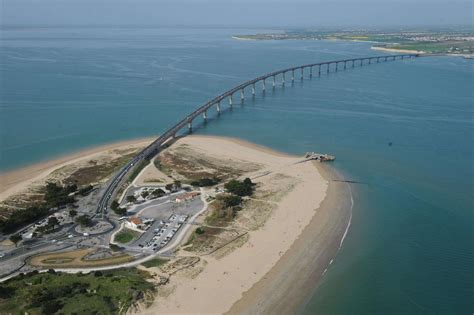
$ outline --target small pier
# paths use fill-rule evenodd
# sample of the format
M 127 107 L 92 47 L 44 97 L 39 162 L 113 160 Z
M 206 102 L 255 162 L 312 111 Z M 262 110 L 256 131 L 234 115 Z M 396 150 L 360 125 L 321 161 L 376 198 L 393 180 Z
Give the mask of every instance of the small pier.
M 305 154 L 305 158 L 308 162 L 308 160 L 315 160 L 321 162 L 328 162 L 333 161 L 336 159 L 335 156 L 330 155 L 326 154 L 322 154 L 313 152 L 308 152 Z

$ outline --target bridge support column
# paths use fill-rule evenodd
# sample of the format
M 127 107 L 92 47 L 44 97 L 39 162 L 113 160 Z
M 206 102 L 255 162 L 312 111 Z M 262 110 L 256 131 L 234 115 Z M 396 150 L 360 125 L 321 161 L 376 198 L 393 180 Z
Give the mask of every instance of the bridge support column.
M 375 62 L 379 63 L 379 57 L 377 57 L 377 61 Z
M 230 95 L 229 98 L 229 103 L 231 109 L 233 106 L 233 95 Z
M 344 70 L 346 70 L 346 65 L 347 61 L 344 61 Z
M 253 83 L 252 86 L 252 95 L 255 96 L 255 83 Z
M 311 65 L 310 70 L 310 72 L 309 77 L 312 78 L 313 74 L 313 69 L 312 71 L 313 67 Z
M 285 84 L 285 74 L 283 71 L 282 76 L 282 86 L 286 85 Z
M 404 59 L 404 55 L 402 55 L 401 58 L 402 61 Z
M 304 69 L 302 66 L 301 71 L 301 80 L 305 79 L 304 78 Z
M 327 66 L 327 74 L 329 74 L 330 68 L 330 63 L 328 63 Z
M 321 64 L 319 64 L 318 67 L 318 75 L 320 78 L 321 74 Z
M 372 58 L 369 58 L 369 64 L 371 64 L 371 62 Z
M 294 81 L 294 70 L 292 70 L 292 75 L 291 80 L 293 84 Z
M 241 89 L 240 94 L 241 98 L 241 102 L 245 101 L 244 100 L 244 89 Z
M 217 109 L 217 113 L 219 116 L 221 111 L 220 104 L 220 100 L 217 104 L 216 109 Z
M 355 60 L 352 60 L 352 68 L 356 67 L 355 66 Z
M 363 64 L 363 59 L 360 59 L 360 66 L 364 65 Z
M 272 86 L 274 89 L 276 84 L 275 77 L 275 76 L 273 76 L 272 79 Z
M 385 56 L 385 63 L 388 59 L 387 56 L 386 58 Z
M 203 112 L 203 118 L 205 123 L 207 123 L 208 116 L 207 115 L 207 111 Z
M 396 56 L 393 56 L 393 61 L 397 60 L 396 59 Z
M 336 71 L 337 73 L 338 69 L 338 62 L 336 62 L 335 72 Z
M 188 123 L 188 132 L 191 133 L 192 133 L 192 120 L 189 120 Z
M 266 88 L 266 83 L 264 78 L 262 81 L 262 91 L 265 92 Z

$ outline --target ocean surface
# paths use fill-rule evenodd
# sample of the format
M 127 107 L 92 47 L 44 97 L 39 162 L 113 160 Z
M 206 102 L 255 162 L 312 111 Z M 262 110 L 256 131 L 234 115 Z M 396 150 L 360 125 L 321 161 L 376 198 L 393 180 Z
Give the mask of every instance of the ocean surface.
M 310 295 L 303 314 L 470 314 L 474 311 L 473 158 L 473 61 L 455 57 L 431 57 L 377 64 L 294 82 L 272 90 L 268 83 L 266 95 L 259 93 L 218 118 L 212 117 L 207 125 L 196 126 L 195 133 L 238 137 L 294 154 L 312 151 L 334 154 L 338 159 L 333 165 L 350 180 L 361 182 L 352 186 L 355 202 L 351 228 L 339 253 L 320 284 Z M 207 100 L 241 82 L 271 71 L 295 65 L 353 57 L 384 54 L 370 49 L 370 43 L 334 41 L 243 41 L 231 39 L 231 35 L 268 31 L 247 29 L 156 28 L 127 28 L 113 27 L 91 28 L 25 26 L 4 28 L 0 32 L 0 170 L 5 171 L 104 143 L 159 134 Z

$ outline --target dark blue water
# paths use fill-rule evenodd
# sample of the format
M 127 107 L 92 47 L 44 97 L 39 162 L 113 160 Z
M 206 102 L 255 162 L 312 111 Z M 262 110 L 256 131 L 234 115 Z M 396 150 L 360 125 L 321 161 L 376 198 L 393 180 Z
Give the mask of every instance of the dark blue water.
M 245 104 L 197 129 L 196 133 L 235 136 L 295 154 L 311 151 L 327 152 L 338 156 L 335 166 L 350 179 L 363 182 L 353 186 L 355 203 L 352 226 L 339 254 L 305 308 L 306 314 L 470 314 L 474 311 L 473 198 L 473 61 L 451 57 L 432 57 L 372 65 L 296 82 L 272 91 L 267 84 L 267 95 L 246 99 Z M 382 54 L 370 50 L 370 44 L 330 41 L 283 41 L 261 42 L 232 40 L 229 35 L 237 33 L 252 33 L 257 30 L 133 28 L 17 28 L 1 30 L 0 70 L 1 80 L 0 135 L 1 143 L 0 170 L 11 169 L 98 144 L 158 134 L 207 100 L 241 82 L 273 70 L 300 64 L 351 57 Z

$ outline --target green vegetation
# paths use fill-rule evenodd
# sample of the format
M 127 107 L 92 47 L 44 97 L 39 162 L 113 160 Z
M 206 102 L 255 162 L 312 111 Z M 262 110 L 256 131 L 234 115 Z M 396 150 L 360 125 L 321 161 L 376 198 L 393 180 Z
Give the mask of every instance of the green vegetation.
M 159 188 L 158 188 L 154 190 L 153 190 L 151 194 L 152 198 L 158 198 L 164 196 L 166 194 L 165 191 Z
M 130 242 L 137 237 L 138 233 L 129 229 L 122 229 L 120 232 L 115 235 L 114 240 L 119 243 L 125 244 Z
M 233 37 L 240 39 L 263 40 L 336 40 L 365 41 L 379 43 L 375 46 L 399 50 L 422 51 L 427 53 L 454 54 L 474 54 L 472 35 L 472 29 L 461 30 L 443 29 L 436 30 L 422 29 L 420 30 L 388 30 L 384 31 L 358 30 L 292 30 L 280 33 L 268 33 L 248 35 L 238 35 Z
M 217 195 L 216 199 L 211 205 L 212 212 L 206 219 L 206 221 L 209 225 L 224 226 L 230 223 L 240 209 L 243 201 L 242 196 L 249 196 L 253 194 L 255 184 L 248 178 L 246 178 L 242 181 L 233 179 L 226 183 L 224 186 L 228 193 Z
M 158 258 L 154 258 L 154 259 L 144 262 L 142 265 L 146 267 L 146 268 L 157 267 L 161 266 L 167 263 L 170 260 Z
M 51 213 L 50 209 L 64 207 L 75 202 L 75 199 L 73 193 L 77 191 L 77 185 L 60 186 L 50 182 L 44 188 L 45 193 L 42 202 L 37 205 L 30 206 L 24 209 L 13 212 L 8 218 L 0 220 L 0 232 L 7 234 L 11 233 L 25 226 L 45 217 Z
M 80 189 L 79 188 L 78 194 L 82 196 L 86 196 L 93 190 L 93 186 L 92 185 L 88 185 L 84 187 Z
M 57 218 L 52 216 L 52 217 L 49 218 L 47 224 L 39 227 L 35 230 L 35 232 L 43 234 L 48 234 L 53 232 L 56 228 L 60 224 Z
M 91 218 L 87 215 L 82 215 L 76 218 L 76 223 L 80 225 L 82 227 L 88 227 L 92 226 L 93 222 Z
M 77 211 L 73 209 L 72 208 L 69 212 L 69 216 L 73 219 L 77 216 Z
M 147 160 L 142 160 L 140 163 L 135 166 L 133 170 L 128 179 L 129 182 L 133 181 L 138 175 L 149 163 L 149 161 Z
M 10 236 L 9 240 L 15 244 L 16 247 L 17 243 L 21 241 L 22 240 L 22 236 L 19 234 L 14 234 Z
M 205 233 L 205 230 L 203 228 L 199 227 L 195 230 L 195 232 L 196 234 L 201 235 Z
M 238 196 L 250 196 L 253 192 L 254 185 L 250 179 L 246 178 L 244 181 L 232 180 L 225 184 L 224 186 L 227 191 Z
M 113 200 L 111 204 L 111 208 L 117 215 L 122 216 L 126 215 L 127 214 L 127 210 L 124 208 L 119 206 L 119 203 L 115 200 Z
M 32 206 L 25 209 L 16 211 L 11 214 L 8 218 L 0 220 L 0 232 L 7 234 L 11 233 L 46 216 L 50 213 L 49 209 L 44 206 Z
M 18 276 L 0 284 L 0 313 L 7 314 L 124 314 L 131 305 L 144 298 L 150 293 L 154 291 L 154 286 L 145 280 L 149 277 L 148 273 L 134 269 L 120 269 L 120 270 L 96 272 L 92 274 L 75 274 L 57 273 L 53 270 L 39 274 L 37 271 Z
M 130 195 L 126 197 L 126 201 L 131 203 L 135 203 L 137 199 L 136 198 L 134 195 Z
M 190 184 L 193 186 L 202 187 L 207 187 L 216 185 L 219 183 L 219 179 L 215 178 L 200 178 L 199 180 L 191 182 Z
M 60 186 L 54 183 L 49 182 L 45 187 L 45 191 L 44 200 L 48 208 L 61 207 L 75 202 L 74 197 L 70 195 L 77 191 L 77 185 L 74 184 L 66 186 Z

